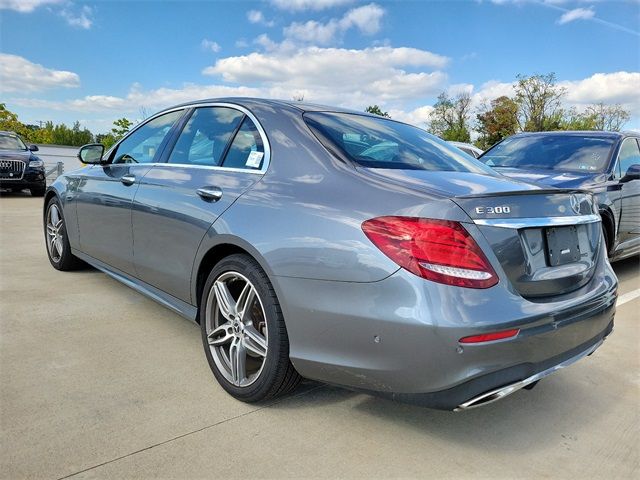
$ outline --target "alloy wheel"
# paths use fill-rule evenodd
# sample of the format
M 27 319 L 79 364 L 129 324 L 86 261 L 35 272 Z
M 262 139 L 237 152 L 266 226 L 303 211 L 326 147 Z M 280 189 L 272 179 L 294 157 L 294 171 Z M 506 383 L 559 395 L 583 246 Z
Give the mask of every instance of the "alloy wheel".
M 47 248 L 50 258 L 56 263 L 60 262 L 63 252 L 63 245 L 64 231 L 63 220 L 57 205 L 54 202 L 50 207 L 47 214 L 47 222 L 46 226 L 47 238 Z
M 245 276 L 237 272 L 225 272 L 215 280 L 208 295 L 206 307 L 206 336 L 210 351 L 216 366 L 225 379 L 232 384 L 239 387 L 249 386 L 257 380 L 265 364 L 268 348 L 268 332 L 265 311 L 256 288 Z

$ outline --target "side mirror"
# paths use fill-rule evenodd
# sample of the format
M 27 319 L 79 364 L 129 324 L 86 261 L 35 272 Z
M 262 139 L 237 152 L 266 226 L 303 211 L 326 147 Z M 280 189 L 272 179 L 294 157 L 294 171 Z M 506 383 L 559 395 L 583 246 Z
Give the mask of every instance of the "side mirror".
M 39 151 L 39 147 L 37 145 L 33 145 L 33 144 L 28 147 L 28 150 L 34 152 Z
M 83 146 L 79 149 L 77 157 L 82 163 L 87 164 L 98 164 L 102 163 L 102 157 L 104 154 L 105 147 L 101 144 L 88 144 Z
M 640 164 L 632 164 L 627 170 L 623 177 L 620 180 L 620 182 L 628 182 L 634 180 L 640 180 Z

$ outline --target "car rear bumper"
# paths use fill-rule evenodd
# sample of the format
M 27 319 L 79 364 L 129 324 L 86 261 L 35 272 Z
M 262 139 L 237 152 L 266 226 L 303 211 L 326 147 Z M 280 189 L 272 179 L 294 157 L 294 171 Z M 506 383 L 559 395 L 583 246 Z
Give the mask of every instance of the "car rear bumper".
M 591 281 L 575 294 L 546 302 L 526 300 L 512 290 L 506 281 L 485 291 L 446 286 L 425 281 L 403 270 L 379 282 L 365 283 L 333 282 L 277 277 L 275 283 L 287 323 L 291 361 L 302 376 L 436 408 L 454 409 L 477 396 L 497 388 L 519 382 L 577 356 L 602 340 L 612 329 L 617 293 L 617 280 L 608 262 L 601 262 Z M 515 338 L 477 344 L 461 344 L 458 340 L 466 336 L 515 328 L 521 330 Z
M 613 330 L 613 319 L 605 330 L 592 339 L 566 352 L 538 363 L 524 363 L 496 371 L 473 379 L 449 389 L 436 392 L 411 394 L 383 394 L 383 396 L 399 401 L 437 409 L 460 411 L 492 403 L 534 383 L 572 364 L 593 353 Z

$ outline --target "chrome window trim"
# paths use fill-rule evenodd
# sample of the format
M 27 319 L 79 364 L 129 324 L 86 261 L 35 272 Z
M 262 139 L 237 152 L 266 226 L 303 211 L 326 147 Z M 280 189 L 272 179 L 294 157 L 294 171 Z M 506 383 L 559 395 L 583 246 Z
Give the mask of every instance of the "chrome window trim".
M 236 104 L 225 102 L 209 102 L 205 103 L 194 103 L 168 109 L 157 113 L 139 124 L 109 150 L 105 154 L 103 158 L 108 158 L 114 149 L 129 136 L 139 128 L 158 117 L 175 111 L 193 109 L 204 107 L 222 107 L 231 108 L 241 112 L 247 116 L 255 125 L 261 137 L 265 151 L 262 166 L 259 170 L 253 169 L 245 169 L 216 166 L 170 163 L 168 162 L 156 162 L 139 164 L 149 166 L 168 166 L 186 168 L 206 169 L 230 172 L 245 173 L 264 175 L 268 168 L 271 158 L 271 150 L 268 138 L 262 126 L 253 113 L 243 106 Z M 110 163 L 107 165 L 119 165 Z M 132 165 L 130 164 L 121 164 L 124 165 Z
M 588 214 L 590 215 L 551 217 L 515 218 L 510 218 L 504 219 L 500 218 L 486 219 L 474 219 L 473 221 L 476 225 L 515 229 L 528 228 L 565 226 L 587 224 L 599 222 L 602 220 L 598 214 Z

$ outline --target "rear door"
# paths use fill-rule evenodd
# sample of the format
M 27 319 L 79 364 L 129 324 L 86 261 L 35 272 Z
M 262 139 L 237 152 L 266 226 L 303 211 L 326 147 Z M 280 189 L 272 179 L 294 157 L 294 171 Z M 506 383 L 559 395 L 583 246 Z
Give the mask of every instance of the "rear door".
M 195 108 L 171 147 L 167 151 L 163 162 L 154 166 L 141 182 L 133 206 L 134 263 L 138 278 L 186 302 L 190 302 L 190 279 L 197 250 L 205 234 L 216 219 L 244 192 L 260 179 L 267 167 L 269 151 L 264 133 L 250 113 L 243 108 L 231 105 L 214 105 Z
M 184 110 L 176 110 L 153 118 L 130 133 L 109 155 L 109 163 L 84 169 L 78 179 L 78 188 L 76 194 L 77 216 L 81 251 L 125 273 L 133 274 L 133 248 L 131 225 L 131 205 L 140 180 L 151 168 L 152 162 L 159 157 L 169 132 L 178 119 L 184 114 Z

